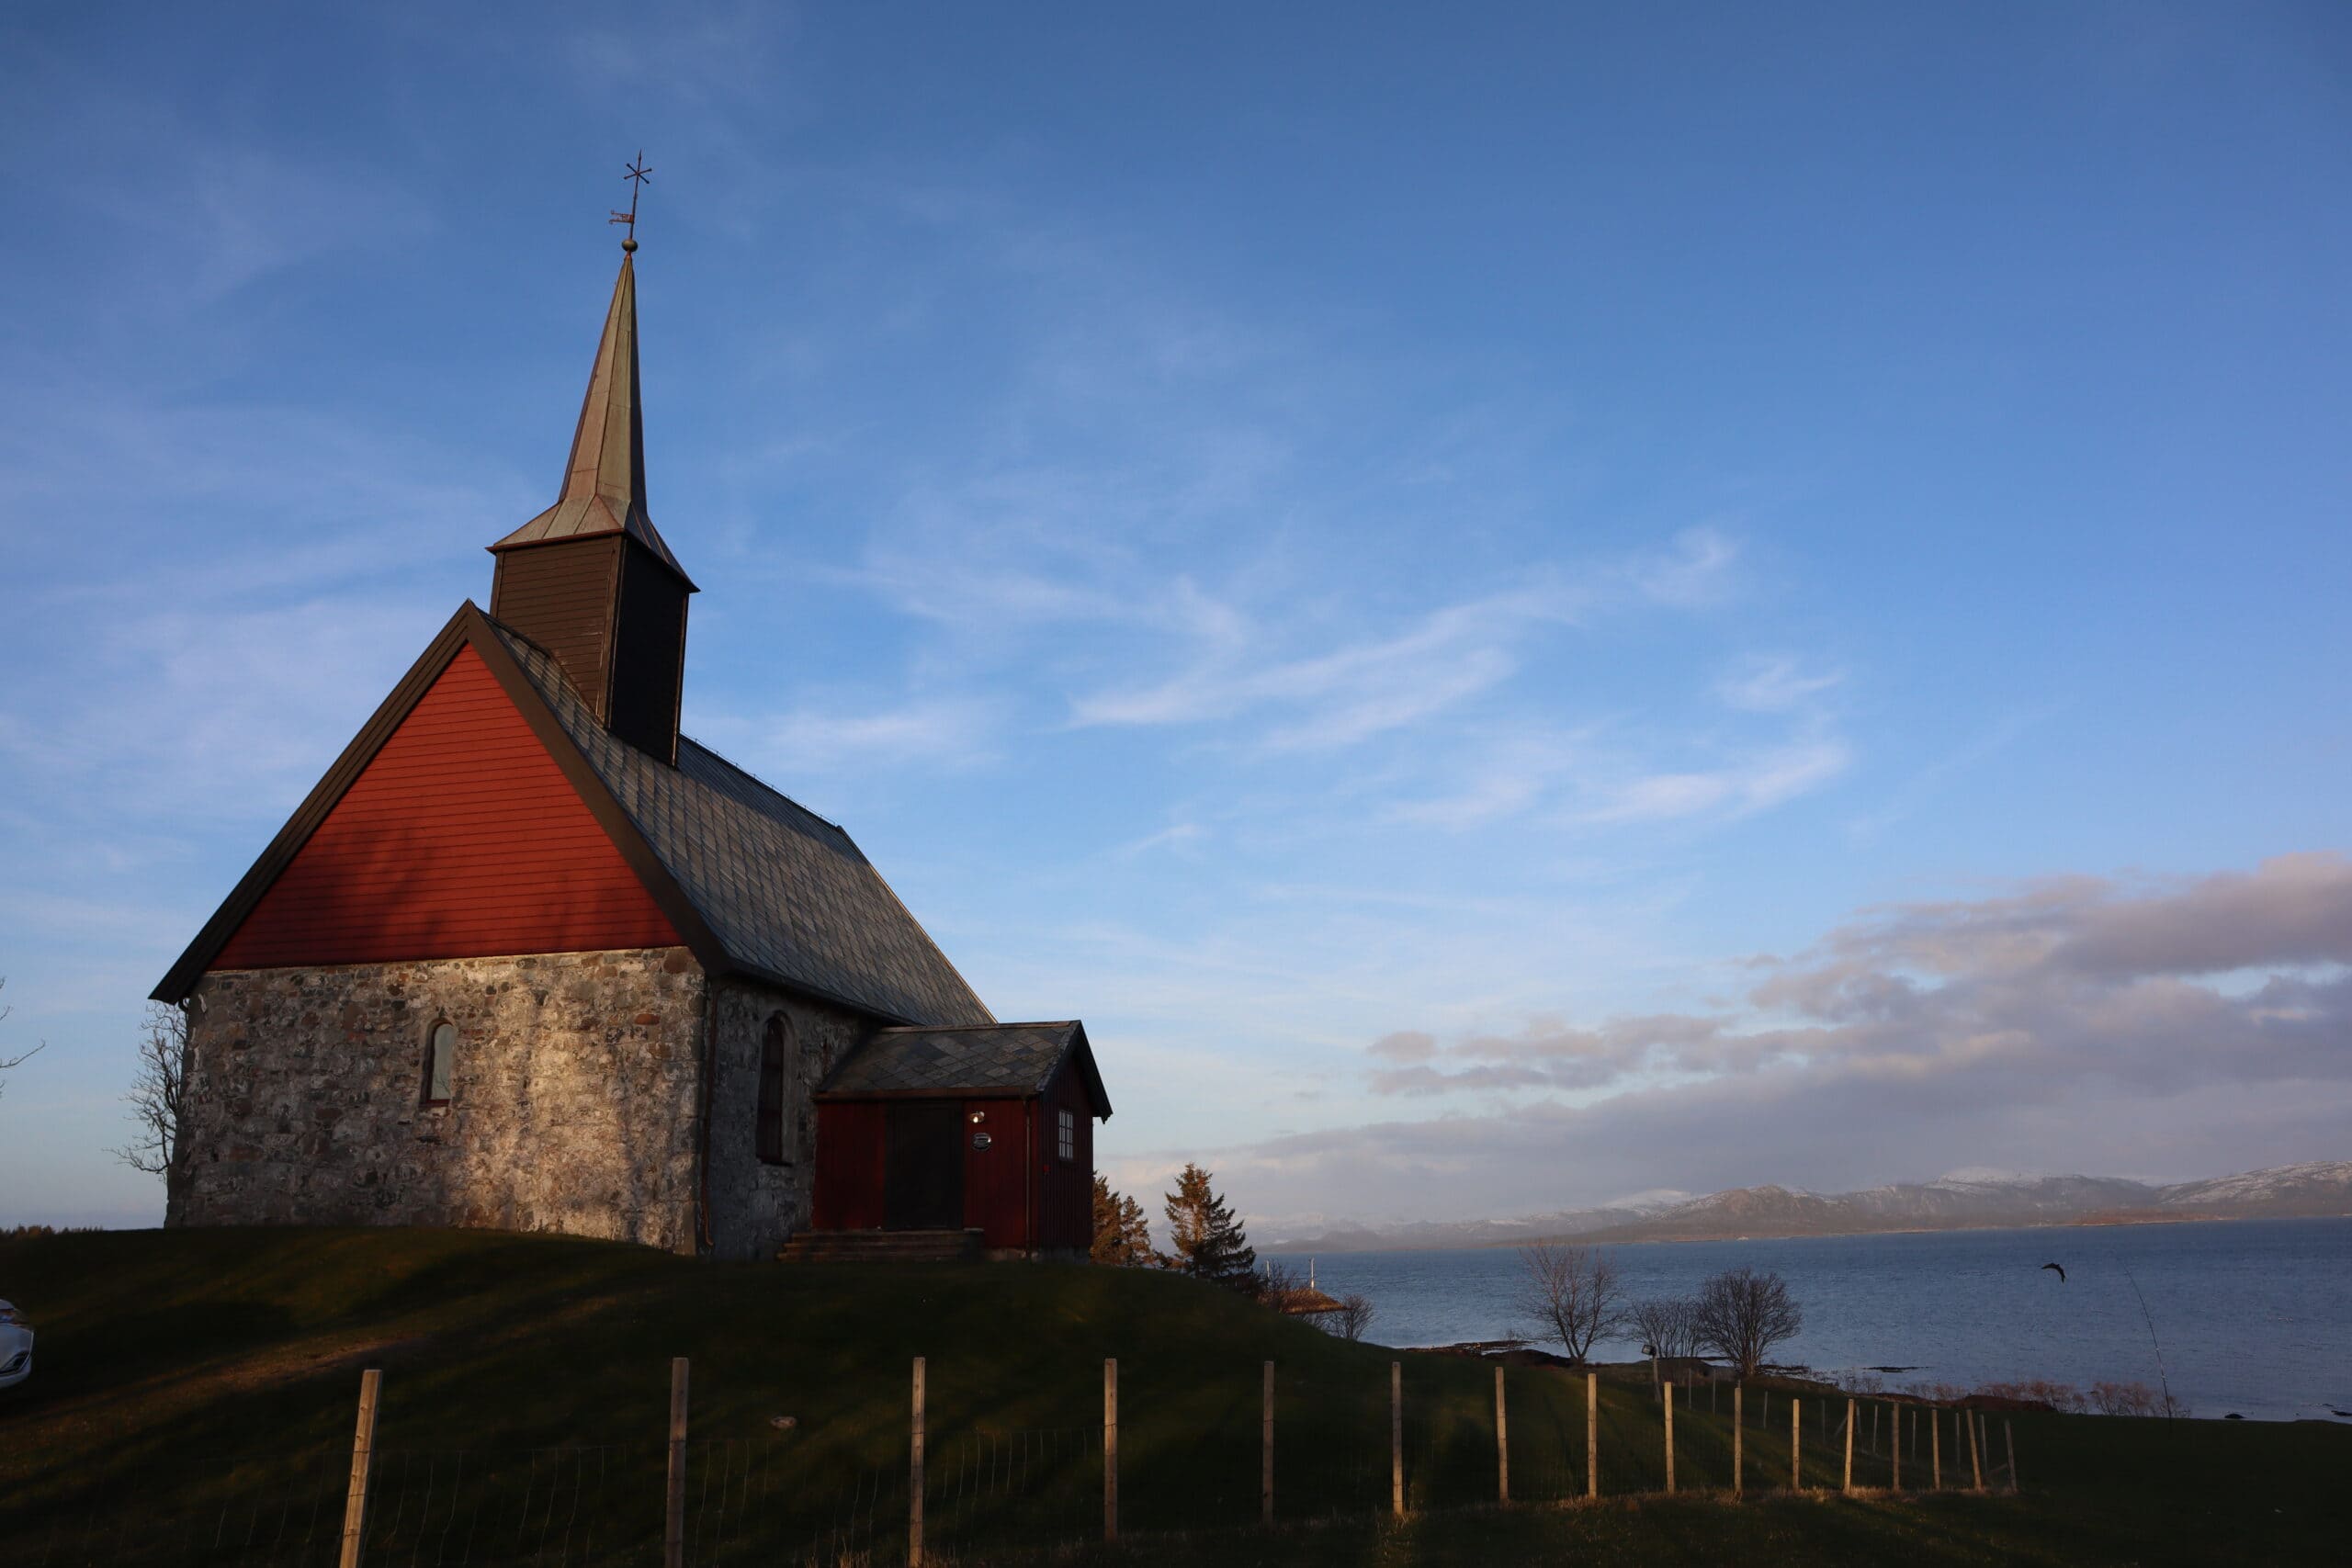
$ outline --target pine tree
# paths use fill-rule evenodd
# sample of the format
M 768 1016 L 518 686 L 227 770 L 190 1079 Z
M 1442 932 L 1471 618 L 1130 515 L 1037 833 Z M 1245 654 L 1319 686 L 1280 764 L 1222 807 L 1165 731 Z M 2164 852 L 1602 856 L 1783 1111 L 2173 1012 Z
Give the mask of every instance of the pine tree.
M 1248 1242 L 1244 1229 L 1221 1197 L 1213 1190 L 1211 1174 L 1190 1162 L 1180 1175 L 1177 1190 L 1164 1195 L 1176 1266 L 1188 1274 L 1237 1290 L 1252 1290 L 1256 1282 L 1256 1254 Z
M 1109 1188 L 1105 1178 L 1097 1173 L 1093 1181 L 1093 1235 L 1090 1258 L 1097 1264 L 1125 1267 L 1157 1267 L 1164 1262 L 1152 1245 L 1144 1211 L 1138 1202 Z

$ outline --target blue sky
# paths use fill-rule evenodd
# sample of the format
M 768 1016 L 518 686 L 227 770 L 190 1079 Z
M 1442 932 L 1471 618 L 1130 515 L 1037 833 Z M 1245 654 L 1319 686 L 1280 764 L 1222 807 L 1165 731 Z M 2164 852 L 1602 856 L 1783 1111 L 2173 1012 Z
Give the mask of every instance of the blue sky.
M 551 500 L 613 271 L 621 162 L 647 150 L 640 288 L 651 513 L 695 579 L 686 728 L 850 829 L 1001 1017 L 1085 1017 L 1116 1104 L 1102 1163 L 1136 1188 L 1201 1156 L 1261 1226 L 1561 1209 L 1644 1190 L 1769 1181 L 1830 1189 L 1984 1165 L 2177 1177 L 2340 1155 L 2352 1114 L 2351 710 L 2352 17 L 2335 6 L 1576 6 L 496 7 L 16 8 L 8 17 L 1 440 L 0 1057 L 47 1041 L 0 1094 L 0 1221 L 153 1217 L 155 1184 L 108 1162 L 143 994 L 456 603 L 488 596 L 488 544 Z

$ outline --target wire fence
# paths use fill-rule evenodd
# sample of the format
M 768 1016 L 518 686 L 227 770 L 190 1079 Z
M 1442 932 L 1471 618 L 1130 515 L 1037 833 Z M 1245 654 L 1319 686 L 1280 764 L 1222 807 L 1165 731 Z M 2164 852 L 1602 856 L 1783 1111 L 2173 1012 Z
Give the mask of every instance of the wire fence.
M 673 1406 L 673 1440 L 514 1449 L 372 1447 L 372 1393 L 362 1401 L 361 1440 L 351 1448 L 168 1471 L 35 1500 L 0 1499 L 0 1568 L 468 1568 L 471 1565 L 750 1564 L 847 1565 L 1021 1559 L 1104 1539 L 1498 1504 L 1554 1505 L 1662 1494 L 2015 1489 L 2015 1442 L 2004 1420 L 1918 1401 L 1762 1388 L 1630 1388 L 1537 1368 L 1497 1378 L 1495 1405 L 1454 1396 L 1416 1398 L 1398 1372 L 1339 1412 L 1293 1410 L 1277 1421 L 1270 1368 L 1261 1387 L 1209 1388 L 1208 1414 L 1196 1423 L 1134 1422 L 1120 1450 L 1114 1363 L 1106 1370 L 1103 1418 L 1057 1427 L 995 1427 L 978 1423 L 922 1435 L 921 1380 L 900 1454 L 816 1452 L 794 1431 L 685 1439 L 683 1400 Z

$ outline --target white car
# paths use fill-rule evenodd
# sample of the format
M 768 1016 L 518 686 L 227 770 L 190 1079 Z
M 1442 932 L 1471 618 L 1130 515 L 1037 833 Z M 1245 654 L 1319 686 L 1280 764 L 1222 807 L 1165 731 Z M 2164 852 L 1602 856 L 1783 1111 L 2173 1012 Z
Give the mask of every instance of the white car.
M 11 1303 L 0 1300 L 0 1390 L 11 1387 L 25 1381 L 31 1373 L 34 1334 L 29 1323 Z

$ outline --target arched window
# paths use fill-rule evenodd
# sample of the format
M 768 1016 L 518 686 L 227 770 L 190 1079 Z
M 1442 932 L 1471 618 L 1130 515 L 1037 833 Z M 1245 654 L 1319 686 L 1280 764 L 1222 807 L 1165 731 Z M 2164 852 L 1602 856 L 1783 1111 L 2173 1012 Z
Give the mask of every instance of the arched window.
M 756 1145 L 758 1158 L 768 1165 L 786 1164 L 786 1073 L 788 1055 L 788 1029 L 785 1019 L 779 1015 L 772 1017 L 766 1024 L 761 1053 L 757 1100 Z
M 425 1055 L 423 1102 L 429 1106 L 446 1105 L 450 1101 L 458 1033 L 453 1024 L 445 1020 L 435 1022 L 429 1031 Z

